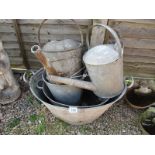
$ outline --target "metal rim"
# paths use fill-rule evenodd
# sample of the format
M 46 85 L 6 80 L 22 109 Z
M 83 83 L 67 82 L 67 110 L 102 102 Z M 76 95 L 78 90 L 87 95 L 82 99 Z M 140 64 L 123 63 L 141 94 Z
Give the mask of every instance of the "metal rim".
M 72 19 L 69 19 L 74 22 L 74 23 L 77 27 L 79 30 L 81 38 L 81 45 L 79 46 L 83 46 L 84 41 L 84 37 L 81 29 L 79 25 L 80 24 L 76 24 L 78 23 L 74 20 Z M 41 29 L 43 25 L 48 19 L 44 19 L 39 26 L 38 33 L 38 38 L 39 46 L 41 47 L 40 33 Z M 61 19 L 60 21 L 62 21 Z M 79 48 L 79 47 L 78 46 L 78 48 Z
M 103 66 L 108 65 L 115 63 L 116 61 L 117 63 L 117 61 L 122 59 L 123 57 L 123 56 L 122 54 L 119 58 L 112 62 L 104 64 L 94 64 L 86 63 L 85 60 L 86 55 L 84 53 L 83 60 L 86 65 L 96 66 L 101 65 L 105 65 Z M 122 50 L 123 52 L 123 49 Z
M 50 102 L 56 104 L 57 106 L 61 106 L 67 108 L 74 107 L 80 109 L 88 108 L 92 108 L 104 105 L 105 103 L 106 105 L 106 101 L 107 103 L 109 99 L 106 100 L 96 105 L 88 106 L 73 106 L 75 105 L 70 106 L 59 102 L 54 100 L 55 99 L 51 99 L 49 96 L 49 94 L 48 96 L 46 92 L 45 91 L 45 86 L 47 88 L 50 93 L 51 93 L 49 90 L 49 89 L 44 83 L 43 88 L 43 92 L 46 97 L 47 97 Z
M 41 102 L 47 104 L 47 105 L 55 107 L 53 106 L 55 106 L 60 108 L 64 110 L 68 109 L 73 106 L 67 107 L 62 107 L 61 105 L 61 107 L 57 105 L 53 105 L 49 103 L 42 100 L 36 95 L 31 86 L 31 82 L 32 83 L 35 78 L 36 80 L 36 76 L 39 74 L 43 73 L 44 69 L 42 68 L 39 70 L 31 77 L 30 82 L 30 89 L 33 95 Z M 109 103 L 104 105 L 104 104 L 99 106 L 86 108 L 85 106 L 84 108 L 75 106 L 75 108 L 79 109 L 77 110 L 91 109 L 92 108 L 97 110 L 98 109 L 102 107 L 102 106 L 106 106 L 111 104 L 112 105 L 113 104 L 122 98 L 126 92 L 127 89 L 126 84 L 124 88 L 124 89 L 120 95 L 113 101 Z
M 76 108 L 79 110 L 90 109 L 95 109 L 93 110 L 97 109 L 95 110 L 102 108 L 100 107 L 106 106 L 111 104 L 111 105 L 115 103 L 121 99 L 124 95 L 127 89 L 127 87 L 125 87 L 123 91 L 118 97 L 116 97 L 118 98 L 113 101 L 109 103 L 98 106 L 90 107 L 89 108 L 85 107 L 82 108 L 80 105 L 80 107 L 78 106 L 74 106 Z M 65 107 L 61 107 L 57 105 L 53 105 L 49 103 L 45 102 L 47 104 L 51 106 L 56 106 L 65 110 L 71 108 L 69 107 L 74 107 L 72 106 Z M 39 100 L 42 102 L 40 99 Z M 38 97 L 37 98 L 38 100 Z
M 148 108 L 149 106 L 140 107 L 132 104 L 127 98 L 127 96 L 125 96 L 125 100 L 127 101 L 128 105 L 132 107 L 132 108 L 139 109 L 140 110 L 141 108 L 141 110 L 144 109 Z M 151 106 L 151 105 L 150 104 L 150 106 Z

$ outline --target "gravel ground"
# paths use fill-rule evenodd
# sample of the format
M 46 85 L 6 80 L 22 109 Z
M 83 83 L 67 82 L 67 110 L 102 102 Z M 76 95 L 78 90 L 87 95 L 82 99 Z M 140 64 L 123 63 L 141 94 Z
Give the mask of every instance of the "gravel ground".
M 123 99 L 115 104 L 106 112 L 98 119 L 92 123 L 87 125 L 77 126 L 70 125 L 54 117 L 48 110 L 45 106 L 40 104 L 32 95 L 28 88 L 28 86 L 24 84 L 21 80 L 19 75 L 16 75 L 19 82 L 22 90 L 22 94 L 20 98 L 15 102 L 4 106 L 0 105 L 0 134 L 10 134 L 23 135 L 42 134 L 63 135 L 61 134 L 70 135 L 83 135 L 87 134 L 92 135 L 135 135 L 143 134 L 139 126 L 139 120 L 140 116 L 143 111 L 134 109 L 129 107 L 126 103 L 124 99 Z

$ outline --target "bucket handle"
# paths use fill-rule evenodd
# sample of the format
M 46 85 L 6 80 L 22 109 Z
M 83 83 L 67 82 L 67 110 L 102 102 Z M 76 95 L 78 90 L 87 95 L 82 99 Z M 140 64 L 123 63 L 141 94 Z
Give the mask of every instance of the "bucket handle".
M 87 48 L 90 49 L 89 37 L 89 33 L 90 29 L 94 28 L 95 27 L 99 27 L 97 26 L 103 27 L 109 31 L 111 33 L 115 40 L 117 44 L 120 56 L 124 55 L 123 54 L 123 49 L 122 51 L 123 48 L 121 44 L 120 40 L 116 32 L 110 27 L 106 25 L 102 24 L 97 24 L 89 26 L 86 37 L 86 40 Z
M 76 24 L 78 23 L 74 20 L 72 19 L 69 20 L 73 21 L 75 25 L 76 25 L 79 30 L 81 38 L 81 46 L 83 46 L 84 42 L 84 37 L 81 29 L 79 25 L 80 24 Z M 38 30 L 38 38 L 39 46 L 41 47 L 40 33 L 41 29 L 43 25 L 48 19 L 44 19 L 41 23 Z M 60 19 L 60 21 L 61 21 L 61 20 Z

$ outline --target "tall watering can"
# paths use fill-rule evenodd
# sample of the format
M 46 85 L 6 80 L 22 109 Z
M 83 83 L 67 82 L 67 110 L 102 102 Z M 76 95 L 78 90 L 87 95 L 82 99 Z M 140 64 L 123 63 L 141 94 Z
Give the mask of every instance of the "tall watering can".
M 74 86 L 93 91 L 96 95 L 102 98 L 110 98 L 116 96 L 122 92 L 124 88 L 123 75 L 123 49 L 117 34 L 116 33 L 113 29 L 106 25 L 101 24 L 92 25 L 89 29 L 95 26 L 96 27 L 103 27 L 107 29 L 113 36 L 116 42 L 116 44 L 105 44 L 96 46 L 90 49 L 84 54 L 83 59 L 84 62 L 90 78 L 91 82 L 82 81 L 73 79 L 65 78 L 53 75 L 51 75 L 48 77 L 50 81 L 58 82 Z M 89 37 L 87 33 L 87 44 L 89 49 L 89 43 L 88 39 Z M 101 51 L 102 52 L 104 53 L 102 55 Z

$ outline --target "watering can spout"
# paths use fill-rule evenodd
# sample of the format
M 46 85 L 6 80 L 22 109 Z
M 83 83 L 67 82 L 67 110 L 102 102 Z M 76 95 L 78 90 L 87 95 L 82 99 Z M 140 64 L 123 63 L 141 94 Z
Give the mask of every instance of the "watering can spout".
M 55 69 L 51 66 L 49 66 L 48 62 L 45 56 L 41 50 L 40 46 L 36 45 L 35 45 L 31 47 L 31 51 L 41 63 L 49 74 L 58 75 Z
M 35 54 L 39 52 L 41 52 L 41 49 L 39 45 L 34 45 L 31 47 L 31 51 L 34 55 Z
M 76 79 L 72 79 L 64 77 L 61 77 L 53 75 L 48 75 L 47 77 L 50 82 L 53 83 L 53 82 L 66 84 L 67 85 L 73 86 L 84 89 L 89 90 L 95 92 L 96 90 L 96 88 L 93 83 L 85 81 L 78 80 Z

